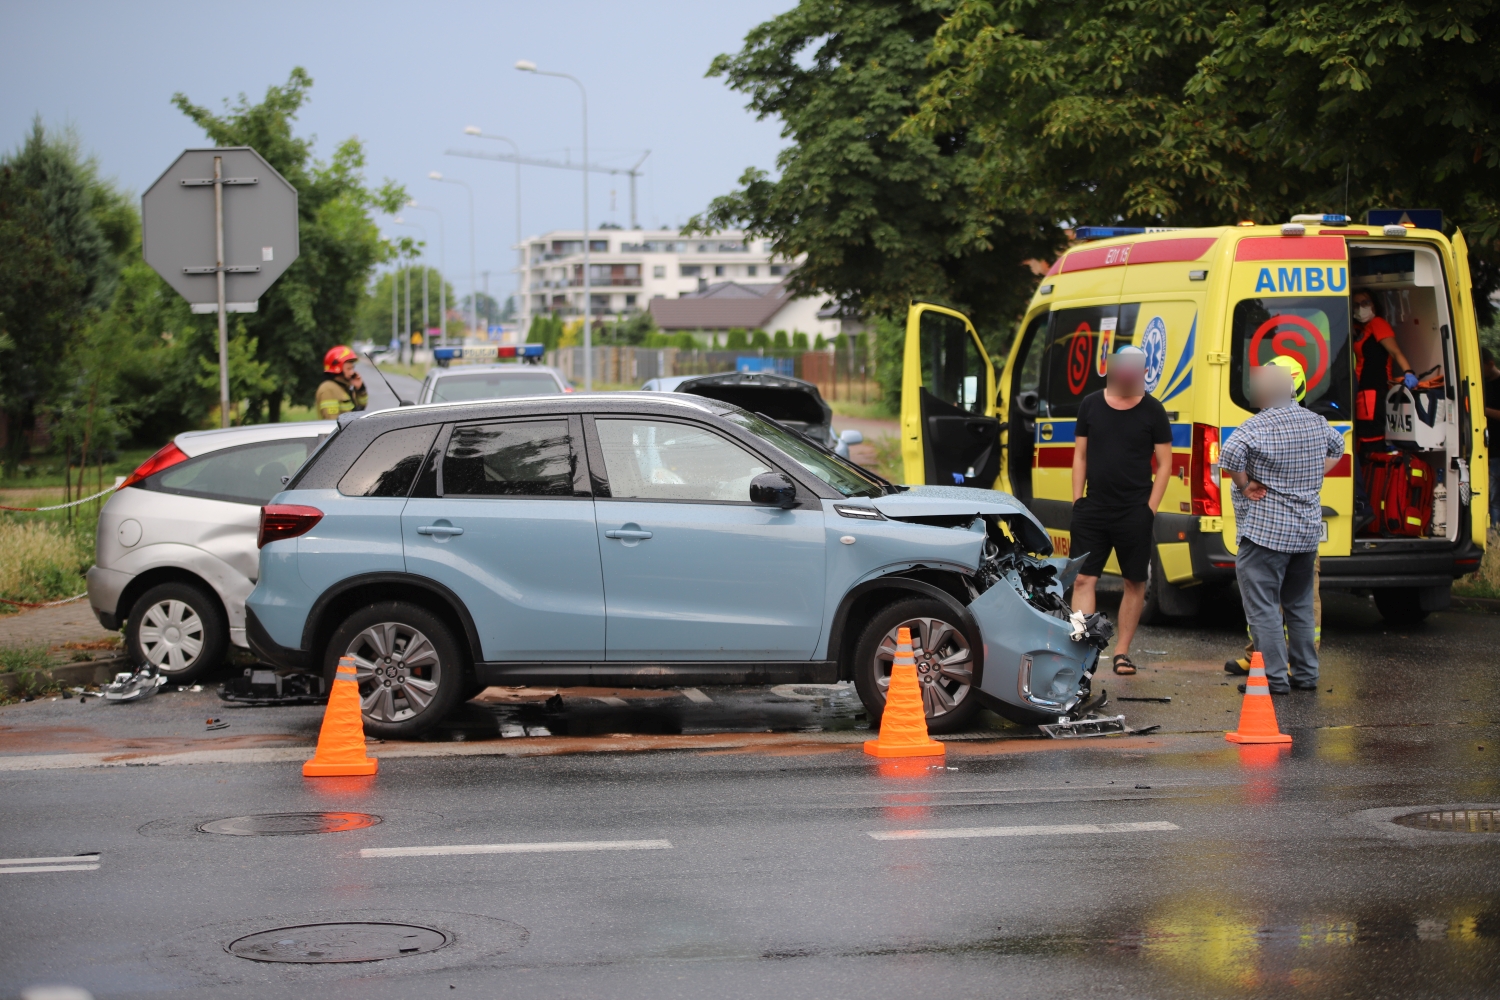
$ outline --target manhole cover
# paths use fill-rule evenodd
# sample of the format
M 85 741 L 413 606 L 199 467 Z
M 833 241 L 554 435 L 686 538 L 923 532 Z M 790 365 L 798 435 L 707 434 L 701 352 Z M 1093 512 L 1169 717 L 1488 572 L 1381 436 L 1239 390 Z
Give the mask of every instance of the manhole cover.
M 276 813 L 233 817 L 202 823 L 197 827 L 201 832 L 237 836 L 282 836 L 333 833 L 366 828 L 381 823 L 381 816 L 351 812 L 308 812 L 304 813 Z
M 1456 809 L 1418 812 L 1396 817 L 1392 822 L 1404 826 L 1418 829 L 1442 832 L 1500 834 L 1500 810 L 1490 809 Z
M 229 944 L 226 950 L 235 956 L 260 962 L 311 964 L 369 962 L 433 952 L 447 945 L 451 939 L 442 931 L 421 925 L 377 922 L 346 922 L 342 923 L 319 923 L 271 929 L 242 937 Z

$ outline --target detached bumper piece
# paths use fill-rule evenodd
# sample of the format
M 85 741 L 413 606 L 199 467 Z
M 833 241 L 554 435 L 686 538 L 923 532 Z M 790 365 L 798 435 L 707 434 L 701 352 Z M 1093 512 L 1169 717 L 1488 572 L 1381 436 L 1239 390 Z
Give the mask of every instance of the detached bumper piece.
M 142 667 L 134 673 L 126 672 L 117 673 L 114 680 L 102 689 L 102 697 L 106 702 L 117 703 L 125 703 L 144 700 L 153 697 L 166 682 L 166 678 L 159 674 L 152 674 L 149 667 Z
M 284 674 L 265 668 L 246 668 L 242 676 L 229 680 L 219 686 L 218 695 L 223 701 L 257 706 L 322 704 L 328 697 L 326 681 L 323 676 L 300 672 Z
M 1132 729 L 1126 726 L 1123 715 L 1104 717 L 1095 717 L 1072 720 L 1064 718 L 1055 723 L 1039 725 L 1038 729 L 1052 739 L 1066 739 L 1126 735 L 1146 735 L 1156 731 L 1161 726 L 1155 725 L 1139 729 Z

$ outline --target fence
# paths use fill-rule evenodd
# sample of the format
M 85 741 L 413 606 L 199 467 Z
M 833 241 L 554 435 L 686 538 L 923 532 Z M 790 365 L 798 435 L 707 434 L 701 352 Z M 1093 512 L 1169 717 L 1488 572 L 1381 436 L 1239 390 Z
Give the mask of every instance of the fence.
M 593 347 L 592 371 L 595 384 L 640 386 L 649 379 L 740 371 L 766 371 L 798 378 L 817 384 L 826 398 L 868 401 L 879 396 L 873 385 L 874 374 L 872 361 L 849 349 L 801 352 L 779 352 L 683 350 L 677 348 Z M 582 385 L 584 374 L 584 349 L 580 347 L 560 348 L 546 354 L 546 363 L 560 369 L 571 382 Z

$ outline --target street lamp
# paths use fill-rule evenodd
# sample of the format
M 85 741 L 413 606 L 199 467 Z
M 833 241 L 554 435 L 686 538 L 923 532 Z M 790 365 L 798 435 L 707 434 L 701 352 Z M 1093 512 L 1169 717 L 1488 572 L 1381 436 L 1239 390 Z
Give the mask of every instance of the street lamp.
M 393 218 L 396 224 L 417 228 L 422 236 L 422 259 L 423 265 L 422 292 L 422 320 L 424 341 L 426 335 L 428 315 L 428 269 L 425 257 L 426 235 L 425 228 L 420 224 L 406 221 L 399 215 Z M 406 271 L 406 286 L 407 304 L 406 311 L 407 343 L 410 344 L 410 276 L 408 267 Z M 415 349 L 413 347 L 411 361 L 415 363 Z
M 437 171 L 432 171 L 428 174 L 430 179 L 441 182 L 458 184 L 464 187 L 468 195 L 469 205 L 470 234 L 471 306 L 471 329 L 478 329 L 477 317 L 478 296 L 477 275 L 475 260 L 475 227 L 474 204 L 472 189 L 466 182 L 457 179 L 447 178 L 441 173 Z
M 587 103 L 586 89 L 578 78 L 566 73 L 539 70 L 534 62 L 527 60 L 518 60 L 514 67 L 519 71 L 571 80 L 578 86 L 582 100 L 582 151 L 583 169 L 581 173 L 583 181 L 583 303 L 585 364 L 584 379 L 584 391 L 592 391 L 591 284 L 589 216 L 588 197 L 589 193 Z
M 518 144 L 508 137 L 485 133 L 477 126 L 467 126 L 464 130 L 465 134 L 509 144 L 517 158 L 515 165 L 515 220 L 517 253 L 521 254 L 523 235 L 521 214 L 522 210 L 520 150 Z M 518 301 L 522 294 L 521 260 L 518 259 L 516 294 Z
M 407 203 L 407 208 L 433 212 L 438 216 L 440 252 L 440 287 L 439 291 L 440 305 L 440 346 L 447 346 L 446 339 L 446 274 L 445 229 L 443 213 L 438 208 L 420 203 L 413 199 Z M 424 269 L 424 327 L 426 322 L 426 312 L 425 287 L 426 278 Z

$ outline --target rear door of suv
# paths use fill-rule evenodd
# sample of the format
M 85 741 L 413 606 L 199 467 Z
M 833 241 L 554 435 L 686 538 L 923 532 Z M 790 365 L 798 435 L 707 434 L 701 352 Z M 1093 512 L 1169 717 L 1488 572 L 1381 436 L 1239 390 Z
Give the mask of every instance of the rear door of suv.
M 486 661 L 595 661 L 603 658 L 605 646 L 604 594 L 593 504 L 583 454 L 580 417 L 559 415 L 460 423 L 446 427 L 437 440 L 432 478 L 419 486 L 401 514 L 406 571 L 441 582 L 464 602 L 477 630 Z

